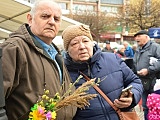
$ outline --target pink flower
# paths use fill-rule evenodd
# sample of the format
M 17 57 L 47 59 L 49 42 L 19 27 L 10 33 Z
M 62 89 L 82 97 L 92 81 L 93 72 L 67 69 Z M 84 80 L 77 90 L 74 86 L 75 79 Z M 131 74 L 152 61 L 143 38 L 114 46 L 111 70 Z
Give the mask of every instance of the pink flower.
M 51 120 L 52 119 L 52 115 L 50 111 L 48 113 L 47 111 L 46 118 L 47 120 Z

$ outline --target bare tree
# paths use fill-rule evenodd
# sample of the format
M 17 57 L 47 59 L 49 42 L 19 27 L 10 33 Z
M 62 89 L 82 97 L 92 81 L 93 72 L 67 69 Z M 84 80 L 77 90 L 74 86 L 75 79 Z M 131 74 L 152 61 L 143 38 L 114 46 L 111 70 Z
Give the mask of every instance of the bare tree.
M 88 11 L 77 11 L 73 14 L 68 15 L 68 17 L 69 17 L 84 24 L 89 25 L 92 33 L 95 38 L 94 38 L 98 43 L 99 41 L 100 34 L 105 32 L 115 30 L 116 27 L 115 27 L 117 23 L 115 21 L 115 15 L 111 14 L 107 14 L 102 12 L 100 13 L 101 12 L 96 12 L 90 11 L 86 10 Z
M 134 32 L 141 29 L 142 30 L 144 30 L 153 27 L 159 27 L 160 25 L 160 0 L 130 0 L 129 4 L 127 6 L 126 4 L 125 11 L 120 13 L 124 13 L 120 15 L 122 16 L 118 15 L 118 19 L 121 20 L 122 23 L 125 23 L 126 26 L 129 26 L 130 30 L 130 32 Z

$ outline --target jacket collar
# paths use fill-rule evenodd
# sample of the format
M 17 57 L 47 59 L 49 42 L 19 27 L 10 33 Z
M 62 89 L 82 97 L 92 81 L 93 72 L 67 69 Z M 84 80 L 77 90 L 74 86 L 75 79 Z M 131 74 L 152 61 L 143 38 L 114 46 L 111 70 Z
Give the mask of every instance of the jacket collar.
M 143 52 L 149 49 L 151 44 L 153 43 L 151 40 L 147 42 L 142 48 L 138 47 L 137 51 L 142 52 Z

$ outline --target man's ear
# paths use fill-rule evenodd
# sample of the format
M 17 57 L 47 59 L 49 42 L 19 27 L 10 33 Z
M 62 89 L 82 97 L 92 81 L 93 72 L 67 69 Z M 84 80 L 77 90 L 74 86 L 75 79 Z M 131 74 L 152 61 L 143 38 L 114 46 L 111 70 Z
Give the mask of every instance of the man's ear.
M 27 16 L 27 18 L 29 26 L 31 26 L 32 22 L 32 18 L 33 19 L 31 14 L 28 13 Z

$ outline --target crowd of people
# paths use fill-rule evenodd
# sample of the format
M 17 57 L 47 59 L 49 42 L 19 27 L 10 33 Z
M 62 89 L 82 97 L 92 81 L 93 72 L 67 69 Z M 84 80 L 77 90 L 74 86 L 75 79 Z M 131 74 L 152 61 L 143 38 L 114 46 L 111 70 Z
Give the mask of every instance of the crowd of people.
M 117 45 L 113 47 L 112 45 L 111 47 L 111 42 L 108 40 L 106 40 L 105 43 L 106 46 L 104 48 L 100 48 L 102 49 L 102 52 L 109 52 L 116 53 L 120 56 L 118 57 L 125 58 L 133 58 L 136 48 L 137 50 L 137 45 L 136 44 L 132 45 L 129 44 L 129 42 L 125 41 L 121 44 L 116 43 L 118 44 Z
M 27 120 L 29 117 L 30 109 L 43 94 L 45 90 L 49 90 L 49 96 L 52 97 L 58 92 L 61 96 L 67 91 L 71 83 L 75 82 L 80 75 L 86 75 L 88 78 L 93 79 L 98 83 L 98 87 L 105 93 L 115 106 L 123 111 L 131 111 L 139 102 L 142 97 L 142 99 L 145 120 L 159 120 L 159 112 L 153 112 L 159 110 L 159 105 L 151 106 L 153 97 L 159 94 L 160 85 L 158 85 L 157 75 L 160 71 L 160 45 L 150 40 L 150 38 L 147 31 L 143 30 L 137 32 L 134 36 L 137 45 L 130 46 L 128 42 L 124 41 L 117 49 L 112 49 L 110 45 L 110 41 L 106 41 L 106 46 L 103 50 L 97 44 L 93 43 L 93 40 L 89 26 L 83 25 L 72 25 L 67 27 L 62 33 L 64 49 L 63 56 L 60 50 L 52 41 L 55 38 L 59 31 L 61 23 L 62 11 L 59 5 L 53 0 L 40 0 L 35 2 L 27 16 L 28 23 L 23 24 L 18 30 L 10 34 L 9 38 L 4 42 L 0 46 L 3 50 L 2 63 L 3 81 L 5 105 L 2 109 L 5 116 L 5 120 Z M 91 94 L 97 94 L 97 97 L 90 101 L 90 105 L 84 108 L 83 110 L 71 105 L 64 108 L 57 112 L 56 120 L 120 120 L 116 112 L 100 94 L 92 86 L 87 92 Z M 86 82 L 85 76 L 77 82 L 72 90 L 73 91 Z M 132 84 L 132 89 L 128 91 L 127 95 L 121 96 L 121 91 Z M 158 102 L 157 98 L 155 98 Z
M 143 90 L 144 88 L 142 95 L 142 104 L 144 112 L 144 119 L 147 120 L 156 120 L 160 119 L 160 115 L 152 111 L 159 109 L 156 105 L 151 107 L 151 105 L 148 105 L 147 107 L 147 100 L 148 98 L 151 102 L 151 98 L 150 94 L 154 93 L 154 90 L 153 90 L 156 80 L 159 79 L 160 69 L 160 45 L 157 43 L 153 41 L 151 41 L 149 36 L 148 31 L 142 30 L 141 30 L 134 35 L 135 42 L 137 43 L 137 45 L 135 44 L 133 46 L 129 46 L 128 42 L 124 41 L 122 45 L 120 45 L 120 49 L 117 49 L 119 50 L 114 52 L 114 53 L 119 55 L 126 63 L 139 78 L 140 78 L 143 85 Z M 158 102 L 157 100 L 157 104 L 160 104 L 159 100 Z M 152 113 L 151 114 L 149 113 L 148 112 L 148 111 Z M 158 93 L 160 92 L 155 92 Z M 159 111 L 160 113 L 160 110 L 158 110 Z M 148 97 L 149 95 L 149 99 Z

